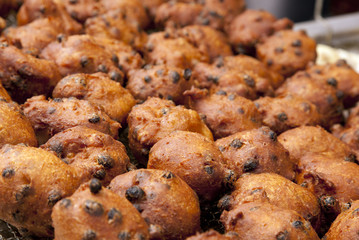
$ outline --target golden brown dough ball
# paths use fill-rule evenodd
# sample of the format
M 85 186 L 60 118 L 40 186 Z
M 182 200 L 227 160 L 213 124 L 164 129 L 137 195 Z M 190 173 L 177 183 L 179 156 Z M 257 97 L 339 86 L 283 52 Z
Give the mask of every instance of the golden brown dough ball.
M 51 211 L 54 204 L 61 199 L 70 195 L 74 192 L 81 183 L 78 178 L 76 171 L 67 165 L 54 155 L 44 150 L 32 147 L 5 145 L 0 151 L 0 161 L 1 167 L 0 188 L 1 194 L 0 203 L 0 218 L 18 228 L 22 233 L 33 234 L 40 237 L 50 237 L 54 234 L 51 220 Z
M 192 25 L 196 23 L 196 18 L 199 16 L 203 9 L 203 5 L 193 2 L 192 3 L 176 2 L 170 2 L 162 4 L 157 8 L 155 15 L 155 22 L 156 26 L 167 27 L 173 27 L 178 28 L 187 26 Z
M 267 38 L 264 42 L 257 45 L 257 56 L 262 62 L 266 64 L 268 68 L 281 74 L 286 77 L 293 75 L 297 71 L 305 69 L 309 62 L 314 62 L 317 56 L 316 51 L 316 42 L 312 39 L 307 36 L 305 32 L 301 31 L 283 30 L 277 32 L 273 35 Z
M 357 161 L 356 157 L 353 153 L 352 149 L 348 145 L 341 141 L 331 134 L 320 127 L 308 126 L 302 126 L 285 132 L 278 136 L 278 141 L 289 151 L 291 158 L 299 160 L 307 156 L 318 155 L 322 155 L 326 157 L 331 157 L 339 159 L 344 161 L 355 162 Z
M 327 129 L 331 127 L 332 125 L 341 121 L 343 117 L 342 114 L 343 108 L 342 99 L 338 94 L 337 87 L 330 82 L 327 82 L 326 79 L 318 77 L 305 71 L 300 71 L 290 78 L 286 80 L 282 86 L 276 90 L 276 96 L 284 96 L 288 95 L 297 96 L 301 97 L 312 103 L 316 106 L 321 117 L 321 125 Z
M 96 17 L 90 18 L 86 20 L 85 25 L 85 32 L 89 35 L 96 37 L 108 38 L 115 39 L 122 41 L 127 44 L 128 44 L 137 49 L 142 49 L 145 42 L 147 38 L 147 34 L 139 27 L 135 26 L 129 22 L 126 18 L 127 14 L 120 9 L 114 9 Z
M 359 167 L 357 163 L 346 161 L 332 157 L 328 157 L 321 155 L 313 155 L 304 157 L 300 160 L 298 165 L 299 173 L 296 178 L 296 182 L 307 188 L 315 194 L 319 198 L 326 196 L 330 196 L 339 202 L 340 206 L 343 207 L 349 202 L 359 199 L 359 178 L 357 172 L 359 171 Z
M 102 0 L 101 2 L 105 9 L 105 10 L 110 11 L 114 9 L 119 9 L 124 13 L 126 17 L 125 18 L 127 22 L 135 26 L 135 27 L 139 27 L 143 29 L 147 27 L 149 25 L 150 21 L 149 17 L 142 3 L 142 0 L 130 0 L 132 1 L 124 0 L 115 0 L 117 1 L 109 0 Z
M 221 220 L 227 231 L 234 231 L 238 233 L 242 240 L 248 240 L 255 239 L 259 240 L 278 239 L 291 239 L 295 240 L 299 239 L 312 240 L 319 240 L 319 238 L 309 222 L 307 221 L 296 212 L 292 210 L 283 209 L 265 202 L 263 203 L 250 202 L 239 205 L 234 209 L 230 211 L 224 211 L 221 216 Z
M 125 173 L 130 165 L 129 157 L 127 155 L 125 147 L 121 142 L 117 141 L 108 135 L 83 126 L 79 126 L 67 129 L 55 135 L 40 147 L 51 152 L 60 158 L 64 162 L 76 170 L 78 174 L 84 182 L 94 177 L 101 180 L 106 185 L 116 176 Z
M 146 44 L 146 50 L 145 54 L 148 63 L 156 65 L 167 65 L 171 67 L 177 67 L 185 69 L 188 68 L 192 68 L 196 63 L 201 62 L 209 62 L 209 57 L 207 53 L 204 53 L 191 44 L 184 38 L 179 37 L 177 38 L 173 38 L 167 37 L 166 33 L 162 32 L 158 32 L 150 35 Z
M 290 159 L 289 152 L 278 142 L 276 133 L 271 130 L 267 127 L 260 127 L 262 128 L 252 130 L 242 131 L 216 141 L 216 145 L 222 153 L 227 163 L 227 166 L 239 176 L 246 173 L 257 173 L 270 172 L 279 174 L 291 180 L 293 180 L 295 176 L 295 172 L 296 162 L 294 162 Z
M 200 208 L 198 198 L 196 194 L 185 182 L 170 171 L 165 171 L 149 169 L 139 169 L 116 177 L 111 182 L 108 188 L 122 197 L 126 197 L 140 212 L 142 216 L 150 226 L 150 234 L 152 239 L 183 239 L 194 234 L 200 230 Z
M 143 69 L 135 70 L 130 71 L 128 75 L 128 80 L 126 88 L 129 90 L 136 99 L 145 100 L 149 97 L 158 97 L 170 100 L 172 100 L 177 103 L 184 103 L 183 98 L 183 92 L 191 87 L 193 84 L 192 77 L 191 79 L 192 71 L 188 69 L 183 70 L 183 69 L 175 67 L 170 67 L 166 65 L 160 65 L 156 66 L 146 65 Z
M 66 7 L 67 12 L 69 13 L 72 18 L 79 22 L 84 23 L 88 18 L 95 17 L 104 12 L 105 12 L 105 10 L 103 6 L 102 1 L 96 0 L 65 0 L 63 2 Z
M 153 169 L 169 170 L 184 180 L 191 188 L 195 190 L 199 197 L 203 201 L 210 201 L 216 198 L 223 191 L 222 187 L 226 182 L 226 178 L 234 173 L 226 172 L 225 160 L 213 141 L 201 135 L 202 134 L 183 131 L 176 131 L 159 141 L 152 147 L 149 155 L 148 168 Z
M 20 50 L 13 46 L 9 46 L 6 44 L 0 44 L 0 79 L 4 87 L 8 92 L 14 101 L 22 103 L 29 97 L 42 94 L 49 94 L 61 78 L 61 76 L 56 66 L 53 62 L 33 57 L 33 56 L 24 54 Z
M 359 125 L 353 125 L 350 127 L 343 127 L 339 125 L 335 125 L 332 129 L 332 134 L 348 145 L 356 154 L 358 157 L 359 151 Z
M 107 38 L 95 37 L 94 39 L 97 44 L 103 47 L 112 53 L 112 57 L 111 58 L 114 63 L 126 74 L 133 69 L 139 69 L 144 65 L 144 61 L 139 53 L 134 50 L 131 46 L 124 43 L 124 42 L 113 39 Z M 118 75 L 114 73 L 112 75 L 110 74 L 111 79 L 114 80 L 119 81 L 122 83 L 124 82 L 120 79 L 117 78 L 121 76 Z
M 246 87 L 260 96 L 267 95 L 273 95 L 274 89 L 278 87 L 283 81 L 283 77 L 269 70 L 259 61 L 249 56 L 241 55 L 236 56 L 228 56 L 223 58 L 219 58 L 211 65 L 204 63 L 198 63 L 193 70 L 193 77 L 198 87 L 203 88 L 208 88 L 212 86 L 217 86 L 226 88 L 230 91 L 243 95 L 243 89 L 238 86 L 244 83 Z M 248 96 L 253 95 L 248 93 Z
M 17 103 L 4 99 L 0 99 L 0 147 L 6 144 L 17 144 L 22 143 L 31 146 L 37 146 L 37 140 L 33 129 L 29 120 L 25 116 L 20 108 Z
M 223 57 L 233 55 L 232 51 L 227 38 L 224 34 L 208 26 L 192 25 L 178 30 L 176 33 L 177 36 L 184 38 L 190 43 L 200 50 L 200 51 L 204 53 L 208 53 L 210 60 L 213 61 L 219 57 Z
M 238 234 L 234 232 L 230 232 L 224 235 L 223 235 L 212 229 L 210 229 L 210 230 L 203 233 L 197 233 L 197 234 L 186 239 L 187 240 L 239 240 L 241 239 Z
M 354 106 L 359 99 L 359 74 L 344 60 L 339 60 L 334 64 L 328 64 L 323 66 L 317 65 L 310 66 L 307 70 L 310 74 L 317 75 L 325 79 L 328 83 L 332 85 L 337 86 L 338 90 L 342 91 L 343 97 L 343 103 L 346 108 Z
M 41 53 L 41 57 L 55 62 L 61 74 L 65 76 L 76 73 L 94 73 L 99 72 L 108 73 L 109 77 L 117 76 L 114 80 L 124 79 L 123 71 L 119 68 L 118 63 L 113 60 L 113 54 L 107 49 L 97 43 L 95 39 L 88 35 L 74 35 L 64 39 L 59 42 L 54 42 L 48 45 Z
M 359 222 L 358 224 L 359 218 L 358 214 L 359 210 L 359 201 L 354 201 L 351 205 L 350 209 L 347 210 L 338 215 L 338 216 L 332 224 L 329 230 L 326 234 L 322 239 L 325 240 L 354 240 L 358 238 L 359 226 Z
M 250 54 L 255 52 L 255 45 L 274 33 L 276 31 L 287 29 L 291 29 L 293 25 L 293 22 L 286 18 L 281 19 L 277 20 L 272 14 L 264 10 L 248 9 L 238 16 L 231 22 L 226 30 L 229 37 L 230 42 L 234 48 L 237 53 L 241 53 L 243 54 L 248 53 Z
M 168 136 L 171 132 L 178 130 L 196 132 L 201 134 L 209 139 L 213 139 L 212 133 L 201 119 L 197 111 L 189 110 L 182 106 L 176 106 L 172 101 L 164 100 L 157 98 L 150 98 L 142 104 L 135 106 L 131 111 L 128 118 L 129 131 L 128 135 L 129 145 L 135 157 L 145 164 L 147 160 L 146 157 L 148 154 L 151 147 L 157 142 L 163 138 Z
M 61 19 L 48 17 L 49 18 L 44 18 L 38 19 L 26 25 L 17 27 L 9 27 L 4 31 L 3 35 L 10 44 L 15 46 L 22 50 L 24 53 L 33 55 L 34 56 L 38 56 L 43 48 L 44 48 L 49 44 L 57 39 L 57 37 L 65 36 L 66 34 L 62 26 Z
M 55 238 L 65 240 L 82 240 L 107 239 L 149 240 L 148 226 L 137 210 L 132 206 L 130 202 L 107 189 L 102 187 L 98 180 L 94 179 L 87 183 L 82 185 L 72 196 L 62 200 L 55 205 L 52 217 L 54 223 L 55 233 Z
M 44 134 L 47 139 L 55 134 L 72 127 L 79 126 L 84 126 L 107 134 L 115 138 L 118 138 L 118 131 L 121 127 L 120 123 L 114 121 L 104 112 L 102 108 L 96 105 L 93 105 L 89 102 L 85 100 L 79 100 L 74 98 L 54 99 L 46 100 L 45 96 L 36 96 L 27 100 L 23 106 L 25 115 L 30 121 L 34 129 L 37 134 Z
M 256 106 L 263 119 L 263 124 L 269 127 L 274 131 L 279 134 L 290 129 L 295 128 L 301 126 L 310 125 L 315 126 L 320 124 L 321 117 L 318 111 L 316 106 L 309 101 L 299 96 L 285 95 L 287 96 L 283 96 L 274 98 L 266 97 L 261 98 L 255 101 Z
M 119 82 L 112 81 L 106 74 L 102 73 L 90 74 L 78 74 L 70 75 L 62 79 L 56 86 L 53 92 L 53 98 L 66 98 L 73 97 L 89 101 L 90 103 L 100 105 L 110 118 L 119 122 L 124 123 L 131 109 L 136 103 L 135 99 L 127 89 L 123 88 Z
M 73 19 L 71 17 L 66 10 L 64 3 L 64 1 L 50 0 L 25 0 L 18 12 L 17 17 L 17 22 L 19 26 L 28 24 L 37 19 L 44 18 L 48 18 L 52 21 L 56 20 L 61 22 L 61 26 L 64 32 L 68 34 L 74 34 L 79 32 L 82 30 L 82 26 Z M 32 37 L 30 34 L 28 37 Z
M 308 190 L 279 175 L 272 173 L 262 173 L 260 174 L 247 174 L 238 179 L 235 185 L 235 189 L 228 198 L 228 196 L 222 198 L 222 205 L 228 210 L 235 208 L 242 203 L 262 201 L 267 199 L 269 203 L 283 209 L 294 210 L 305 219 L 310 222 L 314 228 L 319 228 L 320 213 L 321 213 L 319 204 L 316 196 Z
M 206 90 L 192 89 L 184 93 L 191 98 L 189 104 L 190 108 L 196 110 L 203 117 L 205 122 L 212 131 L 216 139 L 217 138 L 222 138 L 241 131 L 259 128 L 261 125 L 262 121 L 259 113 L 253 102 L 247 99 L 237 95 L 228 93 L 222 90 L 220 90 L 210 95 Z

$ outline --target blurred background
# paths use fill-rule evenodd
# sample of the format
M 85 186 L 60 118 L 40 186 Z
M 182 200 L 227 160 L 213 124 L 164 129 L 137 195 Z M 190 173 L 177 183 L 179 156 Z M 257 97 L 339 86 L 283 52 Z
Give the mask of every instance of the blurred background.
M 326 44 L 338 48 L 342 48 L 354 52 L 359 53 L 359 0 L 246 0 L 248 8 L 259 9 L 263 9 L 267 10 L 279 18 L 287 17 L 296 22 L 295 29 L 305 29 L 310 36 L 314 38 L 320 43 Z

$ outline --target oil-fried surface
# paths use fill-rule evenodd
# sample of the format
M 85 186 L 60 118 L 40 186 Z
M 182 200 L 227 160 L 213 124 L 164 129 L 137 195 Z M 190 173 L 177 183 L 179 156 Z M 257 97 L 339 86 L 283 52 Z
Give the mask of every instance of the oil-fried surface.
M 254 48 L 256 44 L 262 41 L 267 37 L 271 35 L 276 31 L 287 29 L 291 29 L 293 25 L 293 22 L 286 18 L 281 19 L 277 20 L 272 14 L 264 10 L 247 9 L 246 11 L 239 15 L 231 22 L 226 30 L 230 41 L 237 53 L 252 53 Z
M 133 70 L 129 72 L 128 76 L 128 80 L 126 88 L 132 93 L 135 98 L 141 100 L 145 101 L 149 97 L 158 97 L 166 99 L 172 100 L 176 103 L 184 103 L 183 96 L 183 92 L 191 87 L 193 84 L 192 77 L 191 79 L 192 71 L 189 69 L 183 69 L 175 67 L 170 67 L 166 65 L 160 65 L 156 66 L 147 65 L 143 69 Z
M 42 132 L 49 138 L 55 134 L 72 127 L 79 126 L 84 126 L 107 134 L 115 138 L 118 138 L 118 131 L 121 127 L 120 123 L 114 121 L 104 112 L 102 108 L 96 105 L 93 105 L 89 102 L 85 100 L 79 100 L 75 98 L 53 99 L 48 100 L 43 96 L 36 96 L 27 100 L 23 106 L 25 115 L 30 121 L 34 129 L 37 133 Z
M 17 103 L 10 101 L 12 100 L 1 99 L 0 102 L 0 147 L 6 144 L 17 144 L 22 143 L 30 146 L 37 147 L 37 140 L 33 129 L 29 120 L 25 116 Z
M 321 124 L 321 117 L 318 111 L 316 106 L 309 101 L 299 96 L 285 95 L 287 96 L 278 97 L 274 98 L 266 97 L 261 98 L 255 101 L 255 104 L 263 119 L 263 124 L 269 127 L 274 131 L 279 134 L 288 130 L 296 127 L 309 125 L 314 126 Z
M 29 97 L 42 94 L 49 95 L 49 94 L 61 78 L 59 71 L 54 63 L 46 60 L 36 58 L 30 55 L 26 55 L 14 46 L 7 46 L 7 44 L 0 44 L 0 79 L 3 85 L 8 91 L 13 100 L 22 103 Z
M 314 62 L 316 58 L 316 42 L 312 39 L 307 36 L 305 32 L 301 31 L 296 32 L 291 30 L 283 30 L 277 32 L 273 35 L 269 37 L 262 43 L 257 45 L 257 57 L 270 68 L 270 69 L 279 73 L 286 77 L 293 75 L 296 71 L 305 69 L 309 62 Z
M 242 203 L 253 202 L 261 202 L 262 200 L 266 200 L 272 204 L 283 209 L 293 210 L 300 214 L 305 219 L 310 222 L 314 228 L 318 228 L 320 223 L 320 205 L 315 195 L 310 191 L 277 174 L 271 173 L 263 173 L 261 174 L 248 174 L 241 177 L 235 184 L 235 190 L 231 193 L 229 204 L 226 202 L 225 207 L 231 209 Z
M 80 99 L 86 100 L 93 104 L 100 105 L 109 117 L 119 122 L 124 123 L 131 109 L 137 103 L 129 91 L 122 87 L 120 83 L 112 80 L 104 73 L 98 73 L 90 75 L 81 73 L 79 74 L 69 75 L 61 80 L 56 86 L 53 92 L 53 98 L 67 98 L 74 97 Z
M 228 167 L 232 170 L 239 176 L 245 173 L 261 173 L 265 172 L 276 173 L 285 177 L 292 181 L 295 176 L 296 162 L 290 159 L 289 152 L 278 142 L 276 133 L 271 130 L 267 127 L 260 127 L 262 128 L 252 130 L 242 131 L 216 141 L 216 144 L 226 160 Z
M 355 239 L 357 238 L 359 229 L 359 222 L 358 224 L 359 218 L 358 214 L 359 210 L 359 201 L 354 201 L 351 205 L 350 209 L 347 210 L 341 213 L 332 224 L 329 230 L 323 238 L 323 240 L 336 240 Z
M 132 206 L 130 202 L 107 189 L 102 187 L 97 181 L 92 181 L 82 185 L 78 189 L 72 196 L 62 200 L 55 205 L 52 217 L 55 229 L 55 238 L 64 240 L 77 239 L 127 239 L 131 240 L 140 239 L 149 240 L 148 226 L 135 207 Z
M 327 79 L 318 76 L 314 74 L 310 74 L 305 71 L 299 71 L 293 76 L 285 81 L 285 82 L 281 87 L 277 89 L 276 94 L 278 96 L 284 96 L 289 95 L 302 97 L 316 106 L 321 117 L 321 125 L 328 129 L 334 124 L 340 122 L 343 118 L 342 114 L 343 108 L 342 100 L 337 90 L 337 86 L 331 84 L 331 82 L 327 82 Z
M 124 146 L 121 142 L 117 141 L 108 135 L 86 127 L 80 126 L 65 130 L 55 135 L 40 147 L 51 152 L 57 156 L 63 161 L 75 169 L 83 181 L 87 181 L 94 177 L 100 179 L 105 186 L 115 177 L 126 172 L 130 162 Z
M 198 198 L 195 192 L 181 179 L 171 172 L 167 171 L 148 169 L 139 169 L 116 177 L 111 182 L 108 188 L 119 195 L 128 199 L 141 212 L 141 216 L 146 219 L 150 227 L 150 234 L 153 239 L 183 239 L 194 234 L 200 230 L 200 210 Z
M 259 113 L 253 102 L 235 94 L 228 94 L 224 91 L 220 90 L 215 93 L 211 94 L 204 90 L 195 89 L 191 89 L 184 94 L 191 97 L 189 104 L 190 108 L 195 110 L 202 115 L 205 122 L 214 134 L 215 138 L 222 138 L 241 131 L 259 128 L 261 125 L 262 121 Z
M 209 139 L 213 139 L 212 133 L 201 119 L 198 113 L 193 110 L 189 110 L 182 106 L 176 106 L 172 101 L 164 100 L 157 98 L 150 98 L 142 104 L 134 106 L 128 117 L 129 134 L 128 132 L 129 145 L 134 155 L 142 162 L 146 163 L 147 159 L 146 155 L 148 154 L 151 147 L 157 142 L 163 138 L 168 136 L 171 132 L 178 130 L 196 132 L 201 134 Z
M 230 232 L 224 235 L 223 235 L 212 229 L 203 233 L 197 233 L 197 234 L 186 239 L 187 240 L 239 240 L 241 239 L 238 234 L 234 232 Z
M 32 147 L 5 145 L 0 151 L 0 168 L 2 172 L 0 179 L 0 189 L 1 193 L 0 204 L 0 218 L 17 227 L 22 232 L 26 234 L 35 234 L 36 236 L 49 237 L 53 236 L 53 229 L 50 215 L 54 204 L 61 199 L 70 195 L 76 190 L 81 183 L 77 175 L 76 171 L 67 165 L 54 155 L 44 150 Z
M 213 141 L 197 133 L 193 133 L 184 131 L 176 131 L 156 143 L 152 148 L 149 155 L 148 168 L 155 169 L 167 170 L 171 171 L 184 180 L 191 188 L 195 190 L 201 200 L 208 201 L 215 199 L 223 190 L 221 186 L 225 183 L 226 171 L 225 160 Z
M 309 222 L 307 221 L 296 212 L 292 210 L 284 209 L 278 207 L 265 202 L 261 203 L 255 202 L 250 202 L 239 205 L 231 211 L 224 211 L 221 217 L 221 219 L 227 231 L 234 231 L 238 233 L 242 240 L 256 239 L 260 240 L 275 239 L 291 239 L 319 240 L 319 238 Z

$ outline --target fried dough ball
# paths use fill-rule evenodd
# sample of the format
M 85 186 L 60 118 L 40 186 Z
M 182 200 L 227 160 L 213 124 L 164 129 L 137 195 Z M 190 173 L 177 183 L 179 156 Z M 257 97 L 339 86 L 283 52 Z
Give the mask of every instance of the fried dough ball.
M 177 131 L 160 140 L 152 147 L 149 155 L 148 168 L 153 169 L 169 170 L 184 180 L 197 194 L 202 201 L 210 201 L 215 199 L 221 193 L 223 184 L 224 184 L 228 175 L 226 170 L 225 161 L 221 153 L 216 146 L 213 141 L 205 137 L 198 133 L 183 131 Z
M 124 0 L 115 0 L 117 1 L 109 0 L 102 0 L 101 2 L 104 7 L 107 11 L 110 11 L 114 9 L 119 9 L 124 13 L 126 17 L 125 18 L 128 23 L 132 24 L 136 27 L 140 27 L 140 28 L 144 29 L 149 25 L 150 21 L 150 20 L 142 3 L 141 4 L 142 0 L 130 0 L 132 1 Z
M 316 74 L 320 76 L 325 79 L 328 83 L 332 85 L 337 86 L 338 90 L 343 91 L 343 101 L 345 107 L 350 107 L 354 106 L 359 99 L 359 74 L 353 70 L 351 66 L 347 64 L 345 60 L 339 60 L 334 64 L 328 64 L 324 66 L 314 65 L 306 70 L 311 74 Z
M 106 38 L 101 38 L 95 37 L 94 39 L 96 43 L 103 47 L 112 53 L 112 58 L 111 56 L 112 61 L 116 64 L 118 64 L 119 69 L 120 69 L 126 74 L 131 70 L 140 68 L 144 65 L 144 61 L 139 53 L 134 50 L 131 46 L 126 44 L 123 42 L 114 39 Z M 111 79 L 119 81 L 119 79 L 116 79 L 117 75 L 112 73 L 112 77 L 110 74 Z
M 110 77 L 115 76 L 119 76 L 113 80 L 123 79 L 123 73 L 120 69 L 117 62 L 112 60 L 113 54 L 109 51 L 97 43 L 95 39 L 87 35 L 73 35 L 60 42 L 54 42 L 50 44 L 42 51 L 41 56 L 46 59 L 54 61 L 58 67 L 61 74 L 65 76 L 76 73 L 92 73 L 101 72 L 108 73 Z
M 212 131 L 216 139 L 217 138 L 222 138 L 241 131 L 259 128 L 261 125 L 261 120 L 259 112 L 252 101 L 235 94 L 228 94 L 224 91 L 220 90 L 213 94 L 209 94 L 206 90 L 192 89 L 184 93 L 191 98 L 189 104 L 190 108 L 196 110 L 203 117 L 205 122 Z
M 79 126 L 84 126 L 104 133 L 118 139 L 118 131 L 121 127 L 120 123 L 114 121 L 104 112 L 102 108 L 96 105 L 93 105 L 89 102 L 85 100 L 79 100 L 75 98 L 54 99 L 46 100 L 45 96 L 41 95 L 30 98 L 23 105 L 25 115 L 30 121 L 34 129 L 37 134 L 43 134 L 45 139 L 47 139 L 55 134 L 72 127 Z
M 106 185 L 116 176 L 127 172 L 127 168 L 129 165 L 129 158 L 127 155 L 125 147 L 121 142 L 117 141 L 108 135 L 83 126 L 79 126 L 67 129 L 55 135 L 40 147 L 51 152 L 60 158 L 64 162 L 76 170 L 78 175 L 83 179 L 83 182 L 87 181 L 94 177 L 101 180 Z
M 246 240 L 255 239 L 259 240 L 278 239 L 292 239 L 319 240 L 319 238 L 309 222 L 307 221 L 295 211 L 287 209 L 283 209 L 268 203 L 249 202 L 239 205 L 234 209 L 230 211 L 224 211 L 221 216 L 221 220 L 227 231 L 236 231 L 242 240 Z
M 141 28 L 134 26 L 130 22 L 126 20 L 126 13 L 120 9 L 109 11 L 99 16 L 87 19 L 85 23 L 85 32 L 89 35 L 96 37 L 109 38 L 120 40 L 127 44 L 128 44 L 137 49 L 142 49 L 145 42 L 146 42 L 147 36 L 145 32 L 141 30 Z
M 0 101 L 0 147 L 6 144 L 17 144 L 22 143 L 31 146 L 37 146 L 37 140 L 33 129 L 30 122 L 24 115 L 18 104 L 9 100 L 1 98 Z
M 235 185 L 235 189 L 229 197 L 227 196 L 221 199 L 226 210 L 230 210 L 243 203 L 261 201 L 265 198 L 271 204 L 284 209 L 293 210 L 300 214 L 305 219 L 310 222 L 314 228 L 319 227 L 320 211 L 320 206 L 315 195 L 307 189 L 302 187 L 279 175 L 272 173 L 263 173 L 259 174 L 247 174 L 238 179 Z
M 140 212 L 142 216 L 150 226 L 150 234 L 152 239 L 183 239 L 194 234 L 200 230 L 200 208 L 198 198 L 196 194 L 185 182 L 170 171 L 165 171 L 149 169 L 139 169 L 116 177 L 111 182 L 108 188 L 122 197 L 126 197 Z
M 156 11 L 155 20 L 156 26 L 173 27 L 183 27 L 195 24 L 197 16 L 199 16 L 203 9 L 202 5 L 194 2 L 190 3 L 176 2 L 168 2 L 170 3 L 165 3 L 159 6 Z
M 281 19 L 277 20 L 272 14 L 266 11 L 262 10 L 248 9 L 239 15 L 231 22 L 226 30 L 230 42 L 234 47 L 237 53 L 242 53 L 242 54 L 254 52 L 255 45 L 274 33 L 276 31 L 287 29 L 291 29 L 293 25 L 293 22 L 286 18 Z
M 284 84 L 279 88 L 277 89 L 276 94 L 278 96 L 284 96 L 288 95 L 297 96 L 301 97 L 312 103 L 316 106 L 321 117 L 321 125 L 328 129 L 334 124 L 342 121 L 343 116 L 342 115 L 343 107 L 342 102 L 340 98 L 337 94 L 337 88 L 330 83 L 327 82 L 326 79 L 321 78 L 317 78 L 317 76 L 308 73 L 304 71 L 300 71 L 290 78 L 286 80 Z
M 241 0 L 225 0 L 221 1 L 215 0 L 210 0 L 204 1 L 198 0 L 200 1 L 189 1 L 171 2 L 163 4 L 159 7 L 156 13 L 155 21 L 157 25 L 171 27 L 184 27 L 184 26 L 197 24 L 202 25 L 206 25 L 218 30 L 223 30 L 226 24 L 232 21 L 234 17 L 243 11 L 245 7 L 245 1 Z
M 67 12 L 63 1 L 53 0 L 25 0 L 19 11 L 17 15 L 17 22 L 19 26 L 23 25 L 28 24 L 37 19 L 44 18 L 50 18 L 52 22 L 55 19 L 61 22 L 61 27 L 65 33 L 70 35 L 78 33 L 82 30 L 82 26 L 73 19 L 71 17 Z
M 56 66 L 53 62 L 33 57 L 33 56 L 24 54 L 20 50 L 13 46 L 7 46 L 7 44 L 0 44 L 0 79 L 4 87 L 8 92 L 14 101 L 21 103 L 31 96 L 43 94 L 49 94 L 61 78 L 61 76 Z
M 24 52 L 36 56 L 38 56 L 43 49 L 49 44 L 57 39 L 61 41 L 61 39 L 67 34 L 62 24 L 62 20 L 58 18 L 49 17 L 47 18 L 41 18 L 34 21 L 26 25 L 18 27 L 10 27 L 5 30 L 3 35 L 10 44 L 16 46 Z
M 228 42 L 228 40 L 224 34 L 208 26 L 195 25 L 191 26 L 188 26 L 184 28 L 178 30 L 176 33 L 177 36 L 184 38 L 190 43 L 200 50 L 200 51 L 204 53 L 208 53 L 210 60 L 213 61 L 219 57 L 223 57 L 233 55 L 231 48 Z
M 316 58 L 316 41 L 308 37 L 304 31 L 281 30 L 277 32 L 273 35 L 267 38 L 264 42 L 257 45 L 257 56 L 262 62 L 266 64 L 268 68 L 281 74 L 285 77 L 288 77 L 292 75 L 297 71 L 305 69 L 309 62 L 314 62 Z
M 347 127 L 351 127 L 355 126 L 359 124 L 359 106 L 357 106 L 355 107 L 351 109 L 350 108 L 350 112 L 345 125 Z
M 313 155 L 301 158 L 298 165 L 299 172 L 296 178 L 296 182 L 312 191 L 318 198 L 325 196 L 329 196 L 338 201 L 341 207 L 344 207 L 349 201 L 349 203 L 354 200 L 359 200 L 359 179 L 358 175 L 359 167 L 357 163 L 342 160 L 337 158 L 320 155 Z
M 62 200 L 55 205 L 52 215 L 55 231 L 55 239 L 72 240 L 112 239 L 149 240 L 148 226 L 137 210 L 132 206 L 130 202 L 107 189 L 102 187 L 98 180 L 94 179 L 88 183 L 81 185 L 79 189 L 70 197 Z
M 318 111 L 316 106 L 309 101 L 299 96 L 286 95 L 281 97 L 274 98 L 266 97 L 261 98 L 255 101 L 256 106 L 263 119 L 263 124 L 269 127 L 274 131 L 279 134 L 288 130 L 294 128 L 301 126 L 310 125 L 315 126 L 320 124 L 321 117 Z
M 299 160 L 307 156 L 318 155 L 322 155 L 326 157 L 331 157 L 347 161 L 356 162 L 356 157 L 353 153 L 351 149 L 348 145 L 341 141 L 331 134 L 320 127 L 308 126 L 303 126 L 287 131 L 283 133 L 278 137 L 278 141 L 289 151 L 291 158 L 297 159 Z
M 174 39 L 172 38 L 167 38 L 166 33 L 161 32 L 150 35 L 146 45 L 146 54 L 147 62 L 151 64 L 157 65 L 161 65 L 163 64 L 172 67 L 177 67 L 185 69 L 188 68 L 192 68 L 196 63 L 201 62 L 208 62 L 209 60 L 207 53 L 203 53 L 198 49 L 192 45 L 184 38 L 179 37 Z
M 6 20 L 1 17 L 0 18 L 0 32 L 1 34 L 2 30 L 6 28 Z
M 358 216 L 359 208 L 359 201 L 354 201 L 351 205 L 350 209 L 341 213 L 332 224 L 329 230 L 323 238 L 323 240 L 353 240 L 358 238 L 359 226 L 358 220 L 359 220 Z
M 166 65 L 161 65 L 155 66 L 147 65 L 145 68 L 137 70 L 133 70 L 129 72 L 128 82 L 126 87 L 136 99 L 145 100 L 149 97 L 158 97 L 166 99 L 172 100 L 177 103 L 183 103 L 183 92 L 191 87 L 193 84 L 192 77 L 191 79 L 192 71 L 189 69 L 184 70 L 176 67 L 170 67 Z
M 261 96 L 266 95 L 272 96 L 275 89 L 283 82 L 283 77 L 269 70 L 259 61 L 249 56 L 240 55 L 238 56 L 229 56 L 222 58 L 220 58 L 211 65 L 204 63 L 200 63 L 195 66 L 193 74 L 195 80 L 198 87 L 203 88 L 207 88 L 218 85 L 222 88 L 226 88 L 241 95 L 241 91 L 237 90 L 239 84 L 243 85 L 243 80 L 247 87 L 255 91 L 257 95 Z
M 104 12 L 105 12 L 105 10 L 102 4 L 102 1 L 96 0 L 62 0 L 62 1 L 66 7 L 67 12 L 69 13 L 72 18 L 81 23 L 84 23 L 88 18 L 95 17 Z
M 295 176 L 295 168 L 296 162 L 292 162 L 289 155 L 289 152 L 278 142 L 276 133 L 271 130 L 267 127 L 260 127 L 262 128 L 252 130 L 242 131 L 216 141 L 216 145 L 222 153 L 227 163 L 227 166 L 239 176 L 245 173 L 256 173 L 271 172 L 279 174 L 291 180 L 293 180 Z
M 172 132 L 176 130 L 195 132 L 199 133 L 208 138 L 213 139 L 212 133 L 201 119 L 199 115 L 196 111 L 186 109 L 182 106 L 177 106 L 171 101 L 151 97 L 140 105 L 134 106 L 131 111 L 127 120 L 129 127 L 128 140 L 129 138 L 129 145 L 133 153 L 138 159 L 146 164 L 147 159 L 145 157 L 149 152 L 150 148 L 157 142 L 163 138 L 166 137 Z
M 209 231 L 202 233 L 197 233 L 197 234 L 186 239 L 187 240 L 239 240 L 241 239 L 238 234 L 234 232 L 230 232 L 224 235 L 222 235 L 216 231 L 212 229 L 209 230 Z
M 0 161 L 2 173 L 0 179 L 0 189 L 2 198 L 0 200 L 0 218 L 18 228 L 22 233 L 33 234 L 40 237 L 50 237 L 54 234 L 50 216 L 52 208 L 57 201 L 72 194 L 81 183 L 74 169 L 67 165 L 54 155 L 42 149 L 17 145 L 4 145 L 0 151 Z
M 124 123 L 131 109 L 136 103 L 135 99 L 128 90 L 122 87 L 120 83 L 113 81 L 104 73 L 97 73 L 92 75 L 79 73 L 79 74 L 70 75 L 62 79 L 56 86 L 53 92 L 53 98 L 66 98 L 73 97 L 89 101 L 90 103 L 100 105 L 109 117 L 119 122 Z

